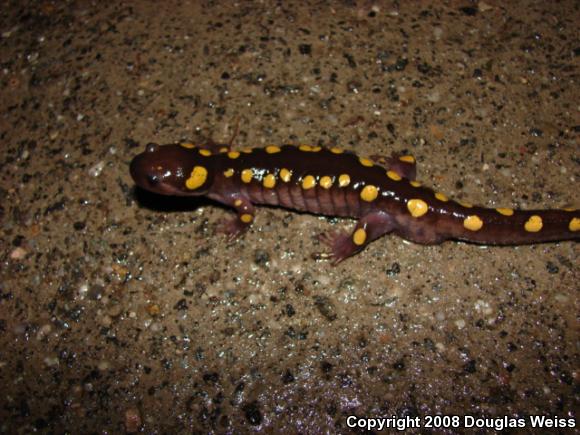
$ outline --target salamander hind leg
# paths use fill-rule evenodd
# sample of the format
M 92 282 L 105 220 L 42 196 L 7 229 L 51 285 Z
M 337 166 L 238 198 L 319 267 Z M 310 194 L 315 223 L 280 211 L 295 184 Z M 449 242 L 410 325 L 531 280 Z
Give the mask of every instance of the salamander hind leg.
M 369 157 L 377 163 L 384 165 L 387 170 L 394 172 L 401 177 L 412 181 L 416 179 L 416 159 L 411 155 L 402 155 L 394 151 L 390 157 L 387 157 L 379 155 L 373 155 Z
M 235 208 L 237 213 L 237 217 L 222 222 L 218 231 L 227 235 L 228 239 L 230 241 L 235 239 L 242 235 L 250 226 L 254 219 L 255 209 L 251 202 L 248 199 L 241 195 L 233 195 L 223 202 Z
M 332 260 L 333 265 L 336 265 L 345 259 L 364 249 L 368 243 L 378 238 L 394 229 L 394 223 L 390 215 L 385 212 L 380 211 L 367 214 L 361 218 L 350 235 L 345 232 L 333 232 L 321 235 L 318 240 L 328 245 L 331 249 L 329 256 Z

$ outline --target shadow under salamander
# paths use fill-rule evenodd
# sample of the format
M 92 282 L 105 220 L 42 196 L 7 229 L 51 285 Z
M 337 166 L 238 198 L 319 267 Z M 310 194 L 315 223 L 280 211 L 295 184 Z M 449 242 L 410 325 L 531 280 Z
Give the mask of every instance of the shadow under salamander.
M 200 207 L 211 205 L 224 208 L 218 203 L 202 196 L 197 197 L 193 196 L 187 197 L 159 195 L 137 187 L 133 187 L 133 196 L 137 203 L 142 207 L 161 212 L 179 212 L 194 211 Z

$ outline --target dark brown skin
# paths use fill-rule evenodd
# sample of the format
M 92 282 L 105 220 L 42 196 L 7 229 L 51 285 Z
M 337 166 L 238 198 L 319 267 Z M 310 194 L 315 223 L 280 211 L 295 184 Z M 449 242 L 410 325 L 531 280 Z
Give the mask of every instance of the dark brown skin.
M 391 231 L 408 240 L 423 244 L 435 244 L 450 239 L 493 245 L 511 245 L 580 239 L 580 214 L 575 210 L 531 210 L 527 211 L 473 207 L 450 200 L 415 182 L 415 163 L 411 156 L 385 158 L 375 157 L 383 166 L 351 153 L 317 147 L 295 147 L 289 145 L 231 152 L 227 146 L 213 145 L 208 148 L 194 148 L 188 144 L 159 146 L 149 143 L 145 152 L 135 157 L 131 163 L 131 175 L 140 188 L 163 195 L 188 196 L 205 196 L 236 209 L 238 216 L 227 224 L 224 231 L 232 237 L 236 237 L 249 227 L 254 215 L 254 204 L 265 204 L 318 214 L 355 218 L 359 219 L 352 235 L 340 234 L 321 237 L 332 249 L 331 255 L 335 264 L 361 250 L 371 241 Z

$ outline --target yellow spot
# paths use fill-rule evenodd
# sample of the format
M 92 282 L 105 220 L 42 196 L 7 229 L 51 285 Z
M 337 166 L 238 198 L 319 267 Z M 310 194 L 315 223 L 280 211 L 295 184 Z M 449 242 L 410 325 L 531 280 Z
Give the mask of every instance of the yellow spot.
M 250 169 L 243 169 L 241 173 L 241 180 L 245 183 L 250 183 L 253 177 L 253 171 Z
M 228 151 L 230 149 L 227 147 L 222 147 L 219 149 L 219 153 L 224 153 Z
M 344 152 L 342 149 L 335 147 L 334 147 L 330 149 L 330 153 L 331 152 L 335 154 L 340 154 Z
M 235 206 L 237 207 L 241 206 L 243 202 L 242 201 L 241 199 L 236 199 L 234 203 Z
M 462 207 L 467 208 L 472 208 L 473 206 L 472 204 L 465 202 L 458 201 L 458 202 Z
M 193 143 L 187 142 L 183 142 L 185 143 L 181 143 L 180 145 L 185 148 L 190 149 L 195 148 L 195 145 Z
M 428 206 L 426 202 L 420 199 L 412 199 L 407 202 L 407 207 L 409 211 L 412 216 L 417 218 L 422 216 L 427 213 L 428 209 Z
M 309 145 L 300 145 L 299 148 L 299 150 L 306 152 L 311 152 L 313 148 Z
M 399 160 L 403 162 L 412 164 L 415 163 L 415 158 L 411 155 L 400 156 Z
M 339 177 L 339 186 L 341 187 L 345 187 L 349 185 L 351 180 L 350 181 L 350 176 L 347 174 L 341 174 Z
M 224 172 L 224 176 L 228 178 L 233 176 L 234 174 L 234 169 L 232 168 L 230 168 L 225 171 Z
M 206 156 L 210 156 L 212 155 L 211 151 L 210 151 L 206 149 L 200 149 L 199 152 L 201 155 Z
M 410 185 L 414 187 L 419 187 L 421 186 L 421 182 L 413 180 L 414 181 L 410 181 Z
M 364 244 L 366 240 L 367 236 L 366 232 L 363 228 L 359 228 L 354 232 L 353 237 L 353 241 L 355 245 L 360 246 Z
M 317 152 L 321 151 L 322 147 L 320 146 L 314 146 L 316 147 L 312 147 L 311 151 L 313 152 Z
M 276 179 L 274 175 L 272 174 L 268 174 L 264 177 L 263 182 L 263 186 L 267 188 L 273 188 L 276 184 Z
M 248 214 L 243 214 L 240 216 L 240 220 L 244 223 L 250 223 L 253 219 L 252 215 Z
M 443 193 L 437 192 L 435 194 L 436 199 L 441 200 L 439 201 L 445 202 L 449 201 L 449 198 L 445 195 Z
M 270 154 L 272 154 L 277 153 L 281 151 L 281 148 L 277 146 L 272 145 L 265 147 L 265 151 Z
M 378 190 L 376 186 L 370 185 L 366 185 L 362 190 L 360 196 L 364 201 L 370 202 L 376 199 L 378 195 Z
M 511 216 L 514 214 L 514 210 L 510 208 L 496 208 L 496 211 L 501 214 L 505 216 Z
M 573 232 L 579 231 L 580 229 L 580 219 L 578 218 L 574 218 L 570 221 L 569 226 L 569 230 Z
M 483 226 L 483 222 L 478 216 L 474 215 L 471 215 L 464 219 L 463 224 L 465 228 L 472 231 L 476 231 L 480 230 Z
M 240 152 L 236 151 L 231 151 L 227 153 L 228 157 L 232 159 L 236 159 L 240 156 Z
M 574 212 L 577 210 L 574 208 L 565 208 L 562 210 L 569 212 Z
M 190 177 L 187 179 L 185 184 L 188 189 L 193 190 L 198 188 L 204 184 L 207 178 L 208 173 L 206 168 L 199 166 L 195 166 L 192 171 Z
M 333 182 L 331 177 L 327 176 L 323 176 L 320 180 L 319 184 L 325 189 L 329 189 L 332 186 Z
M 289 182 L 291 178 L 292 174 L 292 172 L 285 168 L 282 168 L 280 171 L 280 176 L 281 180 L 285 182 Z
M 253 149 L 249 148 L 245 148 L 241 149 L 241 152 L 244 153 L 249 154 L 253 152 Z
M 400 181 L 402 178 L 399 174 L 394 171 L 389 170 L 387 173 L 386 173 L 389 178 L 395 181 Z
M 542 229 L 543 225 L 543 222 L 540 216 L 536 215 L 532 215 L 526 222 L 524 226 L 525 230 L 529 232 L 538 232 Z
M 302 185 L 303 189 L 307 190 L 312 188 L 315 187 L 316 183 L 316 182 L 315 178 L 311 175 L 307 175 L 302 181 Z
M 374 166 L 373 162 L 367 158 L 361 157 L 360 156 L 359 161 L 363 166 L 370 167 Z

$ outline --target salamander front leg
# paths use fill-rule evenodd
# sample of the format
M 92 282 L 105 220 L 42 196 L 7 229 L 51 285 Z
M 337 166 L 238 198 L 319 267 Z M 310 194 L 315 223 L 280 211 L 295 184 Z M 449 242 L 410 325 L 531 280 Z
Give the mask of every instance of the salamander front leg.
M 399 153 L 393 152 L 391 157 L 386 157 L 379 155 L 372 155 L 370 158 L 374 161 L 385 166 L 389 171 L 393 171 L 401 177 L 413 181 L 416 177 L 416 159 L 411 155 L 400 155 Z
M 382 211 L 371 213 L 362 217 L 358 222 L 354 230 L 350 235 L 345 232 L 336 232 L 321 235 L 319 239 L 330 247 L 332 251 L 329 255 L 332 259 L 333 266 L 365 248 L 367 244 L 394 229 L 394 222 L 390 215 Z
M 224 203 L 235 208 L 237 213 L 236 217 L 229 220 L 225 221 L 219 231 L 227 235 L 229 241 L 236 239 L 246 231 L 254 220 L 255 209 L 251 202 L 243 196 L 238 194 L 234 194 L 224 202 Z

